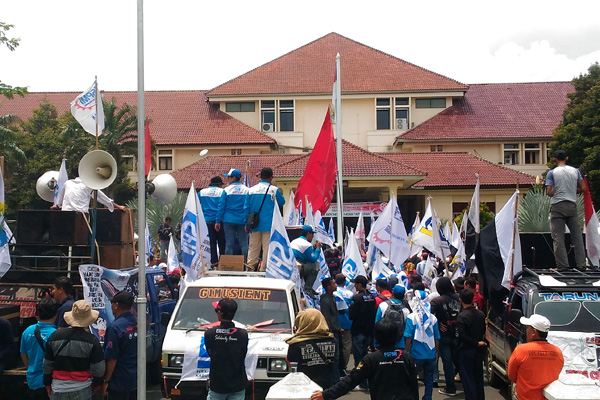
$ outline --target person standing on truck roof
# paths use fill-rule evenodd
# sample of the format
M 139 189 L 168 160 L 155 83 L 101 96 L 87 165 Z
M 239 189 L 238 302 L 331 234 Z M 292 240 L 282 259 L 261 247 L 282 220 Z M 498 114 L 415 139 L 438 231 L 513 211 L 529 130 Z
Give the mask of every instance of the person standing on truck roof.
M 304 288 L 307 293 L 310 294 L 314 293 L 313 285 L 318 275 L 319 269 L 319 260 L 322 249 L 322 244 L 318 240 L 313 247 L 312 242 L 315 232 L 313 228 L 309 225 L 304 225 L 301 229 L 300 236 L 292 241 L 290 244 L 296 261 L 299 267 L 300 276 L 303 278 L 305 283 Z
M 73 286 L 71 281 L 66 275 L 55 279 L 52 292 L 53 298 L 59 303 L 59 307 L 55 321 L 56 328 L 66 328 L 69 326 L 64 319 L 64 314 L 72 310 L 73 302 L 74 304 L 73 291 Z
M 224 183 L 220 176 L 214 176 L 210 182 L 209 187 L 203 189 L 198 192 L 199 201 L 208 227 L 211 252 L 211 265 L 214 266 L 218 264 L 219 258 L 219 254 L 225 254 L 226 240 L 224 230 L 217 231 L 215 227 L 219 202 L 223 191 L 222 187 Z
M 577 205 L 577 193 L 588 191 L 579 170 L 567 165 L 568 157 L 566 151 L 558 150 L 553 153 L 553 162 L 557 166 L 546 174 L 546 194 L 551 197 L 550 222 L 554 253 L 557 269 L 562 270 L 568 269 L 569 265 L 565 245 L 565 225 L 569 228 L 571 241 L 574 247 L 575 261 L 579 270 L 586 270 L 586 263 L 582 232 L 578 220 Z
M 520 317 L 520 323 L 527 326 L 526 333 L 527 342 L 517 346 L 511 355 L 508 365 L 508 378 L 516 384 L 516 391 L 518 399 L 539 400 L 544 400 L 543 389 L 558 378 L 564 364 L 564 359 L 560 348 L 547 342 L 547 337 L 551 324 L 547 318 L 538 314 L 533 314 L 528 318 Z
M 225 254 L 233 256 L 236 236 L 244 258 L 244 262 L 247 262 L 248 252 L 248 233 L 245 228 L 246 220 L 244 210 L 245 204 L 249 189 L 240 181 L 241 177 L 241 171 L 232 168 L 229 172 L 224 174 L 229 185 L 222 191 L 219 201 L 215 227 L 215 230 L 219 231 L 223 229 L 225 236 Z
M 210 386 L 207 400 L 243 400 L 245 396 L 245 390 L 248 384 L 245 368 L 245 362 L 248 346 L 248 332 L 244 329 L 235 327 L 233 320 L 238 307 L 236 301 L 224 297 L 214 306 L 220 325 L 207 330 L 204 336 L 206 349 L 211 359 L 209 377 Z
M 137 320 L 131 311 L 135 298 L 131 292 L 124 290 L 119 292 L 109 299 L 115 320 L 107 327 L 104 339 L 104 354 L 106 365 L 104 378 L 103 393 L 108 395 L 108 400 L 136 400 L 137 394 Z
M 164 220 L 163 224 L 159 225 L 158 230 L 158 237 L 160 254 L 158 255 L 158 259 L 167 260 L 167 253 L 170 240 L 172 233 L 171 219 L 168 215 Z
M 50 206 L 51 209 L 60 209 L 63 211 L 77 211 L 85 214 L 89 214 L 89 208 L 90 200 L 92 196 L 93 190 L 85 185 L 79 176 L 79 166 L 78 164 L 72 167 L 71 173 L 74 179 L 67 180 L 61 189 L 59 189 L 57 205 Z M 117 204 L 100 190 L 99 189 L 97 198 L 99 202 L 103 204 L 112 212 L 116 208 L 122 211 L 126 211 L 126 207 Z
M 51 334 L 57 329 L 54 324 L 59 305 L 54 299 L 47 297 L 41 299 L 36 306 L 37 316 L 38 322 L 25 329 L 22 335 L 20 348 L 21 356 L 24 365 L 27 369 L 26 376 L 29 389 L 29 399 L 34 400 L 44 400 L 49 398 L 48 393 L 43 383 L 43 365 L 46 343 Z
M 258 263 L 261 248 L 263 253 L 261 271 L 265 271 L 268 257 L 268 251 L 274 206 L 283 207 L 285 203 L 285 199 L 279 189 L 275 186 L 271 184 L 273 177 L 273 170 L 269 167 L 264 167 L 260 173 L 260 180 L 258 184 L 250 188 L 245 202 L 244 213 L 246 219 L 250 213 L 258 213 L 258 225 L 254 228 L 245 227 L 250 233 L 249 237 L 248 258 L 247 264 L 251 270 L 255 270 Z

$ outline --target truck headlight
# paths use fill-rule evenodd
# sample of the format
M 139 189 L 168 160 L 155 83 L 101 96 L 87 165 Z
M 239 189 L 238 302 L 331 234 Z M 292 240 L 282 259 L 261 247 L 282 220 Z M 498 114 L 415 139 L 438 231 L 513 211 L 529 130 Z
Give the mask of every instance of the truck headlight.
M 171 367 L 182 367 L 183 363 L 184 356 L 180 354 L 173 354 L 169 356 L 168 361 L 168 366 Z
M 272 358 L 270 359 L 269 360 L 269 371 L 280 372 L 285 372 L 289 370 L 288 365 L 285 359 L 283 358 Z

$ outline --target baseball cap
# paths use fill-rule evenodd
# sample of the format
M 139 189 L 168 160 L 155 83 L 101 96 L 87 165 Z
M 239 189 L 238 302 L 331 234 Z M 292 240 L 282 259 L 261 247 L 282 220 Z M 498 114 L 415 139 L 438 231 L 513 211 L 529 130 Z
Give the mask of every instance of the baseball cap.
M 315 233 L 315 232 L 312 226 L 308 225 L 303 225 L 301 230 L 304 232 L 309 233 Z
M 368 282 L 367 278 L 364 276 L 360 275 L 351 280 L 351 282 L 356 283 L 358 283 L 364 286 L 366 286 Z
M 241 172 L 238 170 L 233 168 L 231 169 L 230 169 L 228 173 L 222 174 L 225 176 L 230 177 L 234 177 L 241 178 Z
M 405 294 L 406 290 L 404 286 L 397 284 L 393 287 L 393 294 L 396 295 L 402 294 L 403 295 Z
M 126 290 L 122 290 L 114 295 L 114 296 L 108 299 L 112 303 L 118 303 L 119 305 L 132 307 L 131 306 L 133 305 L 134 301 L 134 297 L 132 293 Z
M 532 314 L 529 318 L 523 317 L 520 318 L 520 323 L 524 325 L 531 326 L 535 329 L 542 332 L 549 332 L 551 324 L 549 320 L 545 317 L 541 315 L 537 314 Z

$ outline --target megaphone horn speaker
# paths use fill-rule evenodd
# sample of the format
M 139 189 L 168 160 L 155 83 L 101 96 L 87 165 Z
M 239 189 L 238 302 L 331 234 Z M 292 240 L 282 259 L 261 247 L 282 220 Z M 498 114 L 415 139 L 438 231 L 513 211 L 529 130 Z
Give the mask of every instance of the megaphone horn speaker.
M 39 177 L 36 183 L 36 191 L 39 196 L 44 200 L 48 202 L 54 202 L 54 188 L 55 188 L 59 173 L 58 171 L 46 171 L 43 175 Z
M 117 165 L 115 160 L 110 154 L 105 151 L 99 150 L 95 150 L 86 154 L 81 160 L 79 164 L 79 174 L 82 181 L 87 187 L 96 190 L 106 188 L 115 180 L 117 173 Z
M 154 186 L 154 190 L 152 194 L 152 198 L 158 203 L 164 205 L 171 203 L 175 199 L 177 192 L 177 184 L 175 179 L 171 175 L 167 174 L 161 174 L 156 177 L 152 182 Z

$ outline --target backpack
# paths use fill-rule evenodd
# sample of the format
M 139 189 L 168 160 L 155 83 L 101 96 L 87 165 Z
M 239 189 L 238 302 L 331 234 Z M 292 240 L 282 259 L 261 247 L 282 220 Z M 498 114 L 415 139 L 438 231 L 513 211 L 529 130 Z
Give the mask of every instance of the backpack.
M 395 303 L 388 299 L 385 303 L 389 306 L 385 312 L 384 317 L 389 319 L 395 322 L 398 328 L 397 336 L 396 337 L 396 341 L 400 340 L 404 336 L 405 322 L 405 316 L 403 310 L 406 307 L 402 304 Z

